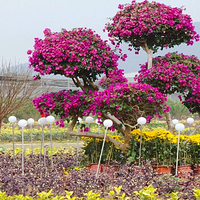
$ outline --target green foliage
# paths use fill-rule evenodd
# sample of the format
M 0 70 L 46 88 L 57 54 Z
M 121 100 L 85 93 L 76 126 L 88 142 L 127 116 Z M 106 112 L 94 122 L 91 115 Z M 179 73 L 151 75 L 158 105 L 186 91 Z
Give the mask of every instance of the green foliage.
M 179 119 L 180 117 L 185 118 L 191 114 L 186 106 L 183 105 L 179 100 L 175 101 L 171 100 L 173 99 L 168 98 L 167 105 L 171 107 L 169 108 L 171 108 L 170 113 L 173 118 L 177 118 Z
M 177 192 L 173 192 L 169 194 L 167 194 L 171 197 L 170 200 L 178 200 L 181 194 Z
M 152 185 L 148 185 L 150 186 L 143 187 L 145 188 L 139 191 L 140 192 L 135 191 L 134 193 L 138 195 L 139 196 L 141 200 L 154 200 L 159 199 L 155 197 L 158 195 L 154 192 L 156 192 L 156 188 L 155 190 Z
M 194 189 L 194 198 L 195 196 L 197 200 L 200 200 L 200 189 Z
M 102 146 L 103 140 L 100 140 L 95 138 L 88 139 L 90 140 L 86 142 L 84 148 L 83 146 L 84 152 L 84 153 L 87 157 L 87 162 L 90 163 L 98 163 Z M 101 161 L 104 164 L 108 164 L 111 162 L 115 161 L 119 161 L 122 163 L 126 161 L 122 159 L 124 158 L 125 160 L 125 154 L 123 154 L 121 150 L 114 146 L 110 141 L 106 140 L 104 147 L 104 148 Z

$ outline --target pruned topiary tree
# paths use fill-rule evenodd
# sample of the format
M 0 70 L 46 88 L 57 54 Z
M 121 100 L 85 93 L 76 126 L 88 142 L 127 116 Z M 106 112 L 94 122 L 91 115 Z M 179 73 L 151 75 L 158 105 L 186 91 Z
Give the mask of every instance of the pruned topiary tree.
M 166 95 L 162 94 L 155 88 L 146 84 L 135 84 L 125 83 L 111 84 L 108 88 L 103 91 L 98 91 L 98 86 L 94 83 L 101 74 L 107 75 L 116 74 L 113 72 L 118 70 L 117 65 L 118 56 L 111 49 L 107 42 L 102 40 L 95 32 L 89 29 L 78 28 L 71 31 L 64 30 L 60 32 L 53 33 L 48 29 L 44 30 L 45 39 L 35 39 L 34 51 L 28 50 L 30 65 L 35 71 L 39 72 L 38 76 L 33 78 L 37 79 L 40 75 L 49 74 L 60 74 L 72 79 L 77 87 L 81 88 L 83 91 L 62 91 L 55 93 L 44 94 L 40 97 L 33 99 L 35 107 L 42 113 L 48 114 L 55 113 L 61 117 L 60 125 L 63 125 L 62 119 L 66 119 L 71 122 L 67 132 L 69 135 L 103 138 L 103 135 L 89 132 L 77 132 L 74 130 L 78 117 L 82 117 L 95 114 L 100 115 L 102 119 L 111 119 L 114 125 L 110 129 L 116 129 L 121 133 L 124 138 L 124 142 L 120 142 L 110 137 L 108 139 L 125 153 L 130 144 L 131 131 L 137 122 L 137 118 L 144 115 L 149 120 L 162 109 L 167 109 L 166 105 L 163 105 L 166 99 Z

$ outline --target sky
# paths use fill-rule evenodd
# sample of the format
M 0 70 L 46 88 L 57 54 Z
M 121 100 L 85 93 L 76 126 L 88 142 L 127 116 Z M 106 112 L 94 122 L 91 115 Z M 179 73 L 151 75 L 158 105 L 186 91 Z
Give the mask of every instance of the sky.
M 45 28 L 49 28 L 54 32 L 58 32 L 63 28 L 70 30 L 73 28 L 82 27 L 90 28 L 96 31 L 104 39 L 108 39 L 107 33 L 102 32 L 106 22 L 109 22 L 109 18 L 113 17 L 118 10 L 118 4 L 130 3 L 132 0 L 0 0 L 0 59 L 7 62 L 22 63 L 28 63 L 28 57 L 26 53 L 28 49 L 33 49 L 34 42 L 34 38 L 43 38 L 43 31 Z M 185 13 L 190 14 L 194 22 L 200 22 L 200 11 L 199 13 L 200 4 L 200 0 L 157 0 L 157 2 L 164 3 L 173 7 L 180 7 L 184 6 L 186 9 Z M 143 0 L 137 0 L 137 2 L 141 2 Z

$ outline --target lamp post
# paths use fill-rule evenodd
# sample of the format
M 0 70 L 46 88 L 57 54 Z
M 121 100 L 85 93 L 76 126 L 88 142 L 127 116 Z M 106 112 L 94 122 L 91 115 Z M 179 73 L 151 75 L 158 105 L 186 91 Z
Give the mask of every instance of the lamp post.
M 29 125 L 30 123 L 31 135 L 31 144 L 32 156 L 33 154 L 33 141 L 32 130 L 32 126 L 34 123 L 34 119 L 33 118 L 29 118 L 27 121 Z
M 77 166 L 78 164 L 78 159 L 79 145 L 79 138 L 80 140 L 79 136 L 76 137 L 77 141 Z M 79 124 L 81 124 L 82 120 L 82 118 L 78 117 L 77 124 L 77 132 L 81 131 L 79 129 Z
M 142 127 L 146 122 L 146 118 L 142 117 L 139 117 L 137 120 L 137 122 L 140 126 L 140 132 L 141 130 L 140 137 L 140 141 L 139 156 L 139 167 L 141 164 L 141 156 L 142 142 Z
M 52 136 L 52 125 L 55 120 L 56 119 L 52 116 L 48 116 L 46 119 L 46 120 L 50 125 L 50 134 L 51 148 L 51 169 L 53 169 L 53 162 L 52 151 L 53 147 Z
M 15 149 L 14 136 L 14 124 L 16 121 L 17 120 L 15 116 L 10 116 L 8 119 L 9 121 L 12 125 L 12 135 L 13 149 L 13 160 L 15 163 Z
M 105 132 L 102 146 L 99 160 L 96 173 L 96 178 L 98 178 L 98 176 L 101 160 L 103 151 L 106 137 L 107 132 L 108 128 L 112 126 L 113 124 L 113 122 L 109 119 L 105 119 L 107 120 L 104 120 L 103 124 L 106 128 Z
M 172 122 L 174 126 L 179 123 L 179 120 L 175 119 L 173 119 Z
M 98 134 L 100 134 L 100 122 L 102 122 L 101 119 L 96 119 L 95 121 L 98 126 Z
M 27 121 L 23 119 L 19 121 L 18 124 L 22 129 L 22 175 L 24 175 L 24 127 L 28 126 L 27 125 Z
M 188 120 L 186 120 L 189 125 L 191 126 L 192 123 L 194 123 L 194 119 L 190 117 L 188 118 L 186 119 Z
M 186 120 L 188 124 L 192 125 L 190 124 L 194 123 L 194 119 L 192 118 L 187 118 L 187 120 Z
M 177 123 L 175 126 L 175 128 L 179 133 L 178 132 L 178 137 L 177 152 L 176 166 L 175 175 L 179 174 L 178 173 L 178 162 L 179 150 L 180 136 L 181 131 L 184 130 L 185 126 L 181 123 Z
M 42 131 L 41 144 L 40 155 L 40 160 L 41 158 L 42 152 L 42 148 L 44 152 L 44 129 L 43 131 L 44 127 L 44 126 L 47 122 L 45 117 L 43 117 L 39 119 L 38 122 L 42 127 Z M 46 166 L 45 157 L 45 151 L 44 154 L 44 166 Z
M 89 116 L 85 118 L 85 122 L 90 124 L 91 123 L 94 121 L 93 117 Z

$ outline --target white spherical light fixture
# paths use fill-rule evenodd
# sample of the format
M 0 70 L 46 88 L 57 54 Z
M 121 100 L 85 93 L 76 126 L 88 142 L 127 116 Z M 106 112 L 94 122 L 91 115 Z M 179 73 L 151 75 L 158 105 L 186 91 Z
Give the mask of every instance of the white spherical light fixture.
M 11 123 L 15 123 L 17 119 L 16 118 L 15 116 L 10 116 L 8 119 L 9 122 Z
M 146 122 L 146 118 L 142 117 L 140 117 L 137 119 L 137 123 L 141 125 L 144 125 Z
M 94 117 L 89 116 L 85 118 L 85 122 L 88 123 L 92 123 L 94 119 L 92 118 Z
M 102 123 L 99 123 L 103 121 L 101 119 L 97 119 L 96 118 L 95 123 L 99 125 L 100 124 Z
M 18 125 L 22 128 L 26 127 L 28 123 L 27 122 L 26 120 L 22 119 L 20 121 L 19 119 Z
M 52 124 L 55 120 L 54 116 L 48 116 L 47 118 L 46 116 L 46 121 L 51 124 L 51 122 Z
M 113 124 L 112 120 L 108 119 L 106 119 L 105 121 L 104 119 L 103 125 L 107 128 L 111 127 Z
M 175 125 L 175 129 L 178 131 L 180 131 L 184 130 L 185 126 L 183 125 L 185 124 L 179 123 Z
M 175 125 L 179 123 L 179 120 L 175 119 L 174 120 L 173 118 L 172 123 Z
M 30 118 L 27 120 L 28 124 L 32 125 L 33 123 L 34 125 L 34 119 L 32 118 Z
M 187 118 L 187 122 L 188 124 L 192 124 L 194 121 L 194 119 L 192 118 Z
M 47 124 L 47 121 L 45 117 L 41 118 L 40 119 L 40 124 L 43 125 Z
M 82 120 L 79 116 L 78 118 L 78 122 L 81 123 L 82 121 Z

